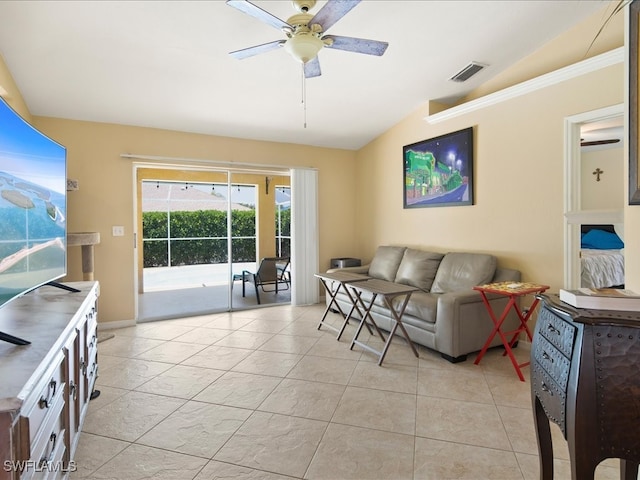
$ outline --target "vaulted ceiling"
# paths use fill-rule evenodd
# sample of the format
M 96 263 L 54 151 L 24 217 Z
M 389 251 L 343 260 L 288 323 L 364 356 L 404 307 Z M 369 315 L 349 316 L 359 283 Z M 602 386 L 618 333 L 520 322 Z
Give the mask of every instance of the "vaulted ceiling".
M 0 1 L 0 51 L 33 115 L 152 127 L 207 134 L 350 149 L 362 147 L 429 100 L 449 101 L 461 97 L 592 14 L 604 8 L 609 2 L 577 0 L 533 1 L 363 1 L 332 27 L 331 34 L 385 41 L 390 44 L 384 56 L 378 57 L 325 48 L 318 54 L 323 75 L 303 81 L 300 65 L 281 48 L 241 60 L 230 57 L 228 52 L 285 38 L 284 33 L 219 1 Z M 256 5 L 285 21 L 296 12 L 290 1 L 253 1 Z M 448 80 L 471 61 L 489 65 L 465 83 Z M 310 13 L 317 13 L 325 2 L 320 0 Z M 303 87 L 306 93 L 306 108 L 302 107 Z

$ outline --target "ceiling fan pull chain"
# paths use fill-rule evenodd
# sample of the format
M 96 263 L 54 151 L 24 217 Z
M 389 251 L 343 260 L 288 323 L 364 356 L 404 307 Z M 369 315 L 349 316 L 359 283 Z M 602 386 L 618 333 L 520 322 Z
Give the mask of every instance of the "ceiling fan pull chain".
M 305 83 L 304 68 L 304 64 L 301 64 L 301 105 L 305 105 Z
M 301 68 L 302 76 L 302 98 L 303 114 L 304 120 L 303 124 L 305 129 L 307 128 L 307 124 L 306 107 L 307 109 L 306 100 L 306 78 L 304 70 L 304 63 L 302 63 L 302 70 Z

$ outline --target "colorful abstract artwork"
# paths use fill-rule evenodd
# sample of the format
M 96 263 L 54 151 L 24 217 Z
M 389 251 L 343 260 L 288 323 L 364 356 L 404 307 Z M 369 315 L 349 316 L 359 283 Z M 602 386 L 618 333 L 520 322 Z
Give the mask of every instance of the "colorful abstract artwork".
M 404 208 L 414 208 L 467 205 L 473 205 L 473 127 L 412 144 L 403 147 L 404 173 L 403 177 L 404 183 L 403 194 Z

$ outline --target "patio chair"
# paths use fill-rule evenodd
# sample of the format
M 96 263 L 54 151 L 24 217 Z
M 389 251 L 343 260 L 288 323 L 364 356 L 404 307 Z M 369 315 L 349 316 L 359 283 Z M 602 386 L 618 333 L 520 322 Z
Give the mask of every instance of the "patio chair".
M 259 289 L 260 287 L 265 293 L 274 292 L 277 294 L 280 291 L 289 289 L 291 281 L 290 272 L 287 270 L 290 262 L 290 257 L 264 257 L 261 261 L 257 271 L 253 273 L 246 270 L 242 271 L 242 296 L 245 297 L 245 286 L 246 282 L 250 282 L 254 284 L 257 302 L 261 304 Z

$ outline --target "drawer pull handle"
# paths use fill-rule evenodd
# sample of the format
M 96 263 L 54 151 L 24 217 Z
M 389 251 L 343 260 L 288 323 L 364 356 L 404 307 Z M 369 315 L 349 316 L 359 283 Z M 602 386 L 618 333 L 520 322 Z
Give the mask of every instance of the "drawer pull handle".
M 39 405 L 41 409 L 49 408 L 54 397 L 56 392 L 57 383 L 55 380 L 51 380 L 48 386 L 46 399 L 43 395 L 39 401 Z
M 40 467 L 45 467 L 50 463 L 53 461 L 53 457 L 54 455 L 57 438 L 57 434 L 56 433 L 52 433 L 49 440 L 52 444 L 51 446 L 51 450 L 48 457 L 43 457 L 40 462 Z
M 561 332 L 553 326 L 554 325 L 549 324 L 548 323 L 547 328 L 550 332 L 559 334 Z
M 545 384 L 547 383 L 542 382 L 541 387 L 542 390 L 550 394 L 550 396 L 552 396 L 554 395 L 552 390 Z
M 76 401 L 77 399 L 77 391 L 78 389 L 76 384 L 72 381 L 70 381 L 70 389 L 69 393 L 73 400 Z
M 545 351 L 543 349 L 542 357 L 546 360 L 551 361 L 549 362 L 554 363 L 554 359 Z

